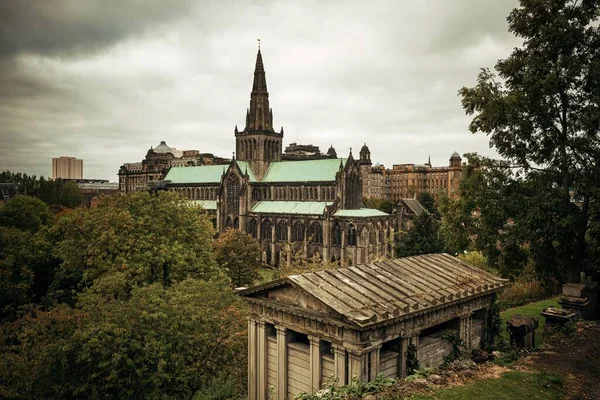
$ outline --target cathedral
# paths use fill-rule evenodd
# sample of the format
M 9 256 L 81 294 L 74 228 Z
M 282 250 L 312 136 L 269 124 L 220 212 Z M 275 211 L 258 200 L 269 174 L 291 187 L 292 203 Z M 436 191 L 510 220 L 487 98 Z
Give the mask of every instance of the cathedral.
M 246 232 L 259 241 L 264 261 L 273 266 L 290 264 L 295 253 L 307 258 L 316 257 L 324 261 L 339 262 L 341 266 L 355 265 L 393 256 L 393 237 L 398 225 L 398 217 L 375 209 L 365 208 L 362 201 L 363 187 L 360 159 L 355 160 L 351 150 L 346 158 L 338 158 L 332 146 L 326 155 L 305 157 L 306 149 L 295 148 L 294 156 L 286 157 L 282 151 L 283 127 L 276 132 L 273 125 L 273 113 L 270 106 L 263 59 L 259 48 L 257 55 L 249 107 L 246 112 L 244 130 L 234 129 L 236 144 L 234 157 L 226 164 L 193 165 L 170 167 L 161 184 L 168 190 L 179 192 L 212 213 L 217 231 L 222 232 L 231 228 Z

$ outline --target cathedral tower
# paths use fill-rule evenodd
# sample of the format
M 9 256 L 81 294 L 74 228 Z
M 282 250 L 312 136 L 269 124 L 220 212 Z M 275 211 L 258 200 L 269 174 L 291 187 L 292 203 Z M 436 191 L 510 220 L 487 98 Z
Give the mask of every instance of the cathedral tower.
M 248 161 L 255 175 L 260 181 L 268 169 L 270 162 L 281 161 L 282 155 L 283 126 L 278 134 L 273 128 L 273 119 L 272 110 L 269 105 L 269 94 L 267 90 L 265 72 L 261 53 L 259 48 L 256 60 L 252 90 L 250 98 L 250 106 L 247 110 L 245 127 L 242 132 L 235 128 L 236 146 L 236 158 L 241 161 Z

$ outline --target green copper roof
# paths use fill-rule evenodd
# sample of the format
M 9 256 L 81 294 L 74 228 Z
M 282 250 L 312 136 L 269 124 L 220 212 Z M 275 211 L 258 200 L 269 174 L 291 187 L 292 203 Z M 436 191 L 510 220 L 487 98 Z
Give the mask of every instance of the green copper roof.
M 175 184 L 198 183 L 220 183 L 223 172 L 227 170 L 230 166 L 226 165 L 205 165 L 203 166 L 177 167 L 172 167 L 165 178 Z M 246 161 L 236 161 L 242 173 L 248 173 L 251 182 L 256 182 L 256 177 Z
M 338 210 L 333 216 L 340 217 L 355 217 L 359 218 L 364 217 L 375 217 L 388 216 L 390 215 L 377 209 L 361 208 L 363 209 L 351 210 Z
M 208 210 L 217 210 L 217 201 L 215 200 L 190 200 L 190 203 L 192 203 L 192 205 L 197 205 L 202 207 L 203 209 Z
M 242 173 L 248 173 L 250 182 L 256 182 L 256 178 L 248 162 L 246 161 L 236 161 Z
M 289 182 L 320 181 L 335 181 L 335 174 L 339 171 L 340 163 L 345 164 L 347 159 L 338 159 L 309 160 L 305 161 L 284 161 L 271 163 L 267 172 L 262 181 L 263 182 Z
M 222 174 L 229 167 L 226 165 L 207 165 L 203 166 L 177 167 L 171 168 L 165 178 L 165 180 L 169 180 L 174 184 L 197 183 L 220 183 Z
M 332 202 L 310 202 L 288 201 L 259 201 L 253 208 L 251 212 L 254 213 L 268 213 L 291 214 L 320 215 L 324 212 L 326 206 L 333 204 Z

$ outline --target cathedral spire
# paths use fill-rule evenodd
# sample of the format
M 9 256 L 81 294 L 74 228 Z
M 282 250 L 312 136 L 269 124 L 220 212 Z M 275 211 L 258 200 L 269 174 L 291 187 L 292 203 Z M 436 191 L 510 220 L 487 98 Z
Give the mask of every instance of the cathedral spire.
M 274 132 L 273 127 L 273 118 L 271 109 L 269 105 L 269 94 L 267 88 L 265 72 L 261 51 L 259 47 L 256 59 L 250 104 L 247 114 L 245 132 L 259 131 Z

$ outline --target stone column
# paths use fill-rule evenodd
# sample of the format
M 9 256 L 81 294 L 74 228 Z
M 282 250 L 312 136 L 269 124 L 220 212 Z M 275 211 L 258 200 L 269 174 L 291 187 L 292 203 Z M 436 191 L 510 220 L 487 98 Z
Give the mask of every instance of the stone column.
M 348 354 L 349 359 L 349 363 L 348 382 L 356 378 L 362 381 L 366 381 L 368 377 L 368 352 L 359 352 L 349 351 Z
M 399 361 L 400 362 L 399 371 L 399 377 L 403 378 L 407 376 L 407 352 L 409 344 L 409 339 L 405 337 L 401 339 L 401 345 Z
M 271 219 L 273 223 L 272 222 L 271 231 L 272 229 L 271 236 L 271 241 L 269 244 L 271 247 L 271 256 L 270 265 L 274 266 L 279 264 L 278 263 L 276 251 L 276 228 L 277 222 L 275 219 Z
M 458 334 L 459 338 L 463 340 L 466 349 L 470 349 L 471 345 L 470 341 L 471 335 L 471 313 L 460 316 L 459 326 L 459 330 Z
M 345 385 L 347 381 L 346 372 L 346 352 L 344 347 L 340 345 L 336 344 L 332 344 L 334 351 L 334 364 L 335 376 L 338 380 L 338 385 Z
M 288 367 L 287 362 L 287 329 L 284 327 L 276 326 L 277 336 L 277 368 L 278 372 L 277 389 L 277 400 L 286 400 L 287 394 L 287 373 Z
M 248 329 L 248 400 L 257 400 L 257 391 L 258 387 L 257 383 L 257 359 L 256 355 L 257 351 L 256 330 L 256 322 L 253 318 L 249 318 Z
M 320 343 L 320 339 L 316 337 L 309 336 L 310 348 L 310 364 L 311 382 L 311 386 L 313 393 L 320 389 L 321 371 L 321 364 Z
M 260 320 L 257 324 L 258 347 L 257 364 L 258 369 L 257 374 L 258 382 L 257 389 L 258 393 L 257 396 L 258 400 L 266 400 L 267 396 L 267 360 L 266 356 L 267 350 L 265 322 Z
M 370 359 L 370 373 L 368 378 L 370 382 L 376 378 L 380 371 L 380 355 L 381 345 L 380 345 L 373 347 L 369 355 Z

